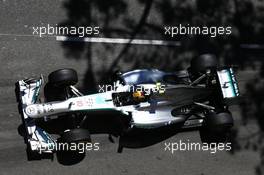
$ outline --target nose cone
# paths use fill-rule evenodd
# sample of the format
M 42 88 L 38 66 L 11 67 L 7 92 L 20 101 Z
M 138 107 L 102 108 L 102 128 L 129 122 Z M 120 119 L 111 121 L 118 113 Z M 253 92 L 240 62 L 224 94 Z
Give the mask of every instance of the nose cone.
M 37 106 L 35 105 L 30 105 L 25 108 L 25 113 L 30 117 L 32 117 L 37 116 L 38 112 Z

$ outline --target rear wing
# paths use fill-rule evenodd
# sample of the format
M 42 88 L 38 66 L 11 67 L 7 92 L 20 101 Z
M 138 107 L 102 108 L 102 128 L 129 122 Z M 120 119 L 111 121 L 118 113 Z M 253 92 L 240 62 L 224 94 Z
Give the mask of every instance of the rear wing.
M 218 70 L 217 71 L 217 75 L 221 90 L 221 91 L 223 98 L 226 102 L 230 102 L 234 100 L 232 99 L 238 99 L 235 97 L 239 97 L 240 95 L 238 84 L 234 73 L 233 68 L 223 68 Z

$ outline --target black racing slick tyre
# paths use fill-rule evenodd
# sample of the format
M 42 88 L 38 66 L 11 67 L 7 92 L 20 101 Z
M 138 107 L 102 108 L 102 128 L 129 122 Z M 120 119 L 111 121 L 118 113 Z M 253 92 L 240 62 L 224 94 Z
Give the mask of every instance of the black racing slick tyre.
M 60 69 L 53 72 L 49 74 L 48 78 L 48 82 L 45 86 L 44 89 L 44 94 L 47 102 L 56 101 L 61 101 L 67 99 L 67 88 L 68 86 L 76 84 L 78 82 L 78 78 L 77 73 L 74 69 L 63 68 L 65 69 Z
M 74 143 L 91 142 L 90 134 L 88 130 L 87 129 L 77 128 L 78 129 L 73 129 L 64 131 L 61 135 L 61 136 L 57 141 L 58 143 L 69 144 Z M 56 152 L 58 162 L 64 165 L 73 165 L 78 163 L 84 159 L 85 155 L 85 151 L 83 150 L 78 150 L 80 148 L 76 147 L 79 148 L 75 150 L 67 149 L 69 150 L 60 150 Z
M 56 86 L 60 86 L 64 87 L 72 85 L 74 85 L 78 82 L 78 78 L 77 73 L 74 69 L 66 68 L 62 69 L 60 69 L 53 72 L 49 74 L 48 79 L 49 83 Z
M 205 123 L 205 127 L 210 131 L 216 133 L 222 133 L 229 129 L 233 126 L 234 120 L 233 122 L 233 118 L 230 112 L 226 111 L 225 112 L 215 113 L 216 112 L 211 112 L 206 115 Z
M 216 113 L 212 112 L 208 114 L 207 114 L 205 119 L 204 126 L 200 129 L 200 133 L 201 141 L 205 143 L 214 143 L 227 142 L 230 138 L 230 132 L 234 122 L 231 113 L 227 112 Z
M 73 142 L 91 142 L 91 139 L 89 131 L 87 129 L 77 128 L 78 129 L 73 129 L 64 131 L 61 135 L 61 138 L 60 138 L 62 142 L 70 143 Z
M 86 154 L 84 150 L 79 150 L 78 145 L 76 149 L 70 149 L 70 146 L 64 146 L 70 143 L 65 143 L 62 138 L 60 138 L 57 140 L 57 144 L 60 145 L 65 145 L 59 148 L 56 152 L 57 160 L 60 164 L 65 165 L 72 165 L 76 164 L 80 162 L 84 159 Z
M 61 101 L 66 100 L 67 97 L 66 90 L 65 88 L 57 86 L 55 86 L 49 83 L 47 83 L 44 88 L 44 95 L 47 103 L 48 102 L 57 101 Z
M 207 71 L 205 70 L 217 68 L 218 62 L 216 56 L 211 54 L 204 54 L 194 58 L 191 61 L 191 71 L 193 74 L 204 73 Z
M 85 158 L 86 154 L 85 152 L 81 153 L 77 151 L 73 151 L 69 150 L 67 151 L 61 150 L 56 152 L 57 160 L 60 164 L 68 166 L 77 164 L 79 163 Z

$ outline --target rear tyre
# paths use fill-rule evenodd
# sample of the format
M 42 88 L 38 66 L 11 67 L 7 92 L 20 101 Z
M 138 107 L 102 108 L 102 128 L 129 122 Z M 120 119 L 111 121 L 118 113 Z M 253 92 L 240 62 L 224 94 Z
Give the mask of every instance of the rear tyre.
M 206 144 L 217 143 L 224 143 L 231 142 L 231 131 L 229 130 L 225 132 L 221 133 L 212 133 L 207 130 L 209 129 L 203 128 L 198 132 L 200 132 L 200 136 L 202 143 L 208 143 Z
M 191 69 L 192 71 L 197 73 L 200 72 L 204 72 L 208 69 L 215 68 L 217 67 L 218 63 L 216 56 L 212 54 L 204 54 L 194 58 L 191 61 Z
M 210 144 L 211 143 L 224 143 L 229 141 L 230 139 L 230 135 L 231 129 L 233 125 L 233 119 L 231 113 L 227 112 L 216 113 L 212 112 L 206 115 L 204 126 L 200 129 L 200 134 L 201 140 L 202 142 Z
M 208 54 L 204 54 L 194 58 L 191 61 L 191 67 L 189 69 L 190 76 L 191 80 L 194 80 L 201 76 L 202 74 L 206 73 L 207 70 L 212 70 L 217 68 L 218 64 L 218 62 L 215 56 L 216 55 Z

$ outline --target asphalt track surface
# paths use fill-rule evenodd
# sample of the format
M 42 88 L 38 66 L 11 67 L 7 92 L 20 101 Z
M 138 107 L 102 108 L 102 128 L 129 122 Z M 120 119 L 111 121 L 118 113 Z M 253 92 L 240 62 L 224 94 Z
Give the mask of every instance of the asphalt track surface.
M 245 175 L 254 174 L 256 166 L 260 160 L 257 153 L 250 151 L 242 151 L 233 155 L 228 152 L 222 151 L 212 154 L 207 151 L 177 151 L 172 154 L 164 149 L 164 143 L 181 141 L 200 142 L 199 133 L 194 131 L 178 134 L 162 142 L 146 148 L 136 149 L 124 149 L 122 154 L 117 153 L 118 143 L 110 143 L 106 135 L 102 135 L 92 136 L 93 142 L 100 142 L 100 150 L 88 152 L 85 159 L 81 162 L 72 166 L 65 166 L 58 163 L 55 156 L 54 161 L 46 160 L 29 162 L 26 157 L 25 146 L 22 137 L 18 135 L 17 128 L 21 122 L 18 114 L 14 91 L 14 83 L 18 80 L 26 77 L 37 76 L 41 73 L 45 75 L 58 68 L 65 67 L 71 67 L 77 69 L 81 78 L 86 69 L 86 60 L 74 60 L 66 59 L 60 43 L 53 38 L 41 38 L 22 36 L 17 35 L 29 35 L 33 32 L 27 28 L 43 22 L 55 23 L 59 21 L 63 20 L 65 13 L 60 5 L 61 1 L 35 1 L 33 4 L 30 0 L 22 2 L 14 0 L 0 0 L 0 7 L 0 98 L 0 175 L 29 174 L 42 174 L 131 174 L 143 175 L 152 174 L 165 174 L 216 175 L 220 174 Z M 231 109 L 235 118 L 237 127 L 239 127 L 240 119 L 240 111 L 238 106 L 233 106 Z M 241 72 L 238 76 L 239 79 L 244 81 L 253 77 L 255 72 Z M 247 134 L 242 132 L 242 136 Z M 254 124 L 251 128 L 255 129 Z

